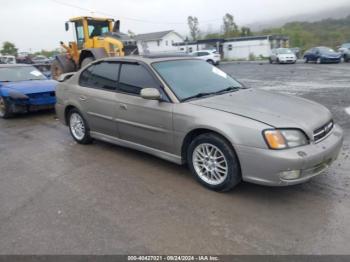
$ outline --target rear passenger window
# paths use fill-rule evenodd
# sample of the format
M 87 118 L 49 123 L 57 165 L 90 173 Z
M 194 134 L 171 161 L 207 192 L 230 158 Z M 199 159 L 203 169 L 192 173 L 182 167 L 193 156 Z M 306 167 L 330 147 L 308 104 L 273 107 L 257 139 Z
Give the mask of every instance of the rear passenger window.
M 120 74 L 119 87 L 117 88 L 121 91 L 126 93 L 139 95 L 142 88 L 155 88 L 159 89 L 157 83 L 152 76 L 143 66 L 135 64 L 122 64 Z
M 112 90 L 116 90 L 117 85 L 118 75 L 120 65 L 117 63 L 113 63 L 104 62 L 97 64 L 93 65 L 86 69 L 81 75 L 78 83 L 82 86 L 101 89 Z

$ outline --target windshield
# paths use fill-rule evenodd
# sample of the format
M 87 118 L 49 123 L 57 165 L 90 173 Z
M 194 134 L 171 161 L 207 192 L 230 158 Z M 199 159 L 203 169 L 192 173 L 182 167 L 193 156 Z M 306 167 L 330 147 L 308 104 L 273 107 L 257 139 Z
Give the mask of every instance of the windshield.
M 105 33 L 109 32 L 109 22 L 107 21 L 99 21 L 89 20 L 88 22 L 88 26 L 89 34 L 90 38 L 100 36 L 104 34 Z
M 178 60 L 176 61 L 169 61 L 153 63 L 152 65 L 164 80 L 168 84 L 180 101 L 183 101 L 194 96 L 201 94 L 205 94 L 216 93 L 231 88 L 232 89 L 242 88 L 242 85 L 224 72 L 206 62 L 199 60 Z
M 284 48 L 282 49 L 277 49 L 277 53 L 280 54 L 294 54 L 291 49 Z
M 319 50 L 321 53 L 330 54 L 332 54 L 336 52 L 332 49 L 327 47 L 320 47 Z
M 18 66 L 14 66 L 16 67 L 6 67 L 0 68 L 0 81 L 5 81 L 14 82 L 18 81 L 35 80 L 45 80 L 46 78 L 42 73 L 35 68 L 30 66 L 22 66 L 24 67 Z

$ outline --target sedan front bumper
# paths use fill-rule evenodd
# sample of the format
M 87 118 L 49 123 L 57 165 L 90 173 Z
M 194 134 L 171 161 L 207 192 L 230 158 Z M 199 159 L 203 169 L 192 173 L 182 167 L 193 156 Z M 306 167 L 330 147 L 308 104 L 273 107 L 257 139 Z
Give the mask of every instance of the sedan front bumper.
M 286 64 L 289 63 L 296 63 L 296 59 L 279 59 L 279 62 L 282 63 Z
M 240 162 L 242 173 L 242 179 L 245 181 L 263 185 L 274 186 L 285 186 L 297 184 L 305 182 L 318 175 L 324 173 L 333 161 L 337 159 L 342 146 L 343 138 L 343 130 L 337 125 L 335 125 L 334 129 L 328 137 L 318 143 L 313 143 L 305 146 L 284 150 L 274 150 L 240 146 L 235 146 Z M 300 176 L 295 179 L 283 179 L 281 174 L 291 171 L 300 171 Z

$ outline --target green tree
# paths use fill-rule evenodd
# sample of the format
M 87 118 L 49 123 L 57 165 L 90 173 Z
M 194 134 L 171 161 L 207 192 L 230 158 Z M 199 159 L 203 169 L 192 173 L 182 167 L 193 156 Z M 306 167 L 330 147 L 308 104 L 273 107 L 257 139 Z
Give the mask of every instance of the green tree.
M 222 34 L 218 33 L 209 33 L 205 35 L 204 38 L 205 39 L 213 39 L 222 38 L 223 36 Z
M 42 55 L 46 57 L 52 57 L 56 55 L 61 53 L 61 50 L 58 48 L 57 48 L 53 50 L 44 50 L 44 49 L 38 52 L 34 53 L 34 56 L 38 55 Z
M 223 17 L 223 27 L 224 37 L 234 37 L 239 36 L 239 29 L 236 23 L 235 23 L 233 15 L 232 15 L 228 13 Z
M 251 29 L 248 27 L 242 27 L 241 30 L 240 36 L 251 36 L 252 34 Z
M 3 55 L 11 55 L 16 56 L 17 54 L 18 49 L 16 48 L 15 44 L 14 44 L 10 42 L 6 41 L 7 42 L 4 42 L 1 50 L 0 51 Z
M 199 27 L 199 23 L 198 18 L 193 16 L 189 16 L 187 20 L 188 22 L 189 29 L 192 40 L 196 41 L 199 37 L 200 32 Z
M 286 24 L 282 27 L 278 28 L 273 28 L 267 29 L 257 33 L 258 34 L 280 34 L 284 35 L 289 36 L 290 40 L 290 46 L 295 47 L 300 47 L 304 51 L 310 47 L 319 46 L 327 46 L 335 48 L 343 43 L 350 41 L 350 15 L 349 17 L 338 19 L 326 19 L 314 22 L 291 22 Z

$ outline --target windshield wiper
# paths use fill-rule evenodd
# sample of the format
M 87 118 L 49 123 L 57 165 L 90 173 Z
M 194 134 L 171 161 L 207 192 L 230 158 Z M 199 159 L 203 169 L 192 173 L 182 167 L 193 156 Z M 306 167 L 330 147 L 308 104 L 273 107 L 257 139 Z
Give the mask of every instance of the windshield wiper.
M 230 86 L 230 87 L 217 91 L 213 92 L 199 93 L 195 95 L 185 98 L 181 100 L 182 102 L 196 98 L 200 98 L 205 96 L 212 95 L 222 94 L 228 92 L 234 91 L 238 91 L 240 88 L 241 87 Z
M 233 91 L 237 91 L 241 88 L 237 86 L 231 86 L 229 87 L 215 92 L 214 94 L 220 94 Z
M 196 98 L 200 98 L 206 96 L 214 94 L 213 92 L 209 92 L 207 93 L 199 93 L 195 95 L 185 98 L 181 100 L 182 102 Z

